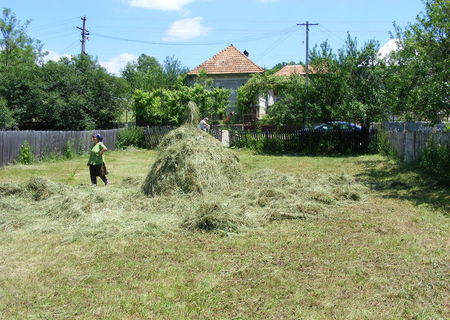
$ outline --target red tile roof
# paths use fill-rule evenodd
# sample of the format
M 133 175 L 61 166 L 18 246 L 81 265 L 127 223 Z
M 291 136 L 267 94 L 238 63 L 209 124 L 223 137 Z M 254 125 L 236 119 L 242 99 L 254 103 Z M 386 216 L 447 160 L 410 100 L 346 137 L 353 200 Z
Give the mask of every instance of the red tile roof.
M 231 45 L 224 49 L 208 60 L 204 62 L 194 69 L 187 74 L 192 75 L 199 74 L 200 70 L 204 70 L 208 74 L 224 74 L 257 73 L 261 73 L 265 71 L 252 61 L 244 54 L 237 49 L 232 45 Z
M 280 76 L 290 76 L 295 74 L 298 75 L 306 75 L 306 69 L 304 66 L 300 65 L 287 65 L 285 66 L 273 75 Z M 309 70 L 308 70 L 310 74 L 315 72 L 313 68 L 309 67 Z

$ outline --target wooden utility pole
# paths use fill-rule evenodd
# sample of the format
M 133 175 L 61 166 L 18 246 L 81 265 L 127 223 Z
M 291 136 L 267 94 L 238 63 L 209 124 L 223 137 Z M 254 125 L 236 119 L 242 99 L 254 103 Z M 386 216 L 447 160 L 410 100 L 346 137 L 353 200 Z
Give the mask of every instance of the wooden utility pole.
M 89 31 L 86 30 L 86 20 L 87 20 L 86 16 L 84 16 L 80 19 L 83 21 L 82 27 L 77 27 L 80 31 L 81 29 L 81 54 L 87 54 L 86 51 L 86 42 L 89 38 Z
M 306 64 L 305 68 L 306 78 L 306 84 L 308 84 L 309 78 L 309 26 L 316 26 L 320 24 L 316 23 L 309 23 L 307 20 L 306 23 L 298 24 L 296 25 L 302 26 L 306 26 Z M 306 128 L 307 120 L 307 111 L 306 103 L 304 104 L 303 125 L 302 123 L 303 128 Z
M 298 24 L 296 25 L 302 26 L 306 26 L 306 67 L 305 69 L 306 73 L 306 77 L 308 80 L 309 72 L 309 26 L 316 26 L 320 24 L 316 23 L 309 23 L 307 20 L 306 23 Z

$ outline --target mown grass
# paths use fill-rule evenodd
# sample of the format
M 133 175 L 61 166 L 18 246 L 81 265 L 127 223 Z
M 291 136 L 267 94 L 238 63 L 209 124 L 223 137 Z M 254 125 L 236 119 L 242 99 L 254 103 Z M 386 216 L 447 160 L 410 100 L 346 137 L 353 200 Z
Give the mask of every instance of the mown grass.
M 27 194 L 0 197 L 0 318 L 9 319 L 393 319 L 446 319 L 450 317 L 449 282 L 449 191 L 411 171 L 406 171 L 380 156 L 330 157 L 256 156 L 248 152 L 238 152 L 246 175 L 258 174 L 259 169 L 273 169 L 281 176 L 296 176 L 311 198 L 327 195 L 319 186 L 327 175 L 353 175 L 365 190 L 360 201 L 337 201 L 333 204 L 320 203 L 320 211 L 304 219 L 276 219 L 239 232 L 201 232 L 180 228 L 185 216 L 202 202 L 217 203 L 231 200 L 225 195 L 146 198 L 138 190 L 156 156 L 154 151 L 130 150 L 106 154 L 112 186 L 91 188 L 84 157 L 60 162 L 8 167 L 0 170 L 0 183 L 27 184 L 31 175 L 43 176 L 57 184 L 48 199 L 37 201 Z M 262 204 L 271 210 L 281 210 L 289 194 L 273 202 L 264 195 L 253 202 L 270 201 Z M 241 193 L 258 194 L 255 185 L 232 196 L 239 202 L 246 199 Z M 53 202 L 61 207 L 49 207 Z

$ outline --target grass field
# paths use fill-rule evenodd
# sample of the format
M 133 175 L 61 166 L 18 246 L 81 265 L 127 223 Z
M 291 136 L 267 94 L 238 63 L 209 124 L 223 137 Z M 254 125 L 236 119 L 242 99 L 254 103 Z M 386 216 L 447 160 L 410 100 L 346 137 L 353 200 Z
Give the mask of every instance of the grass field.
M 449 231 L 450 193 L 447 189 L 378 155 L 338 157 L 261 156 L 244 151 L 235 151 L 241 160 L 245 178 L 244 186 L 229 194 L 146 198 L 140 191 L 140 186 L 156 157 L 155 151 L 131 150 L 110 152 L 106 156 L 112 185 L 90 188 L 86 156 L 64 161 L 39 163 L 27 166 L 15 165 L 0 169 L 0 319 L 450 319 L 450 250 Z M 277 211 L 281 213 L 292 197 L 298 197 L 297 207 L 307 202 L 311 214 L 280 219 L 269 219 L 231 231 L 219 230 L 212 232 L 190 231 L 180 226 L 204 204 L 223 204 L 225 210 L 246 210 L 252 213 Z M 261 198 L 261 191 L 267 191 L 271 185 L 257 186 L 253 178 L 262 169 L 272 169 L 271 176 L 274 181 L 277 175 L 284 179 L 284 185 L 270 198 Z M 327 189 L 326 183 L 337 178 L 353 181 L 360 190 L 357 199 L 329 198 L 340 186 Z M 33 175 L 46 178 L 29 181 Z

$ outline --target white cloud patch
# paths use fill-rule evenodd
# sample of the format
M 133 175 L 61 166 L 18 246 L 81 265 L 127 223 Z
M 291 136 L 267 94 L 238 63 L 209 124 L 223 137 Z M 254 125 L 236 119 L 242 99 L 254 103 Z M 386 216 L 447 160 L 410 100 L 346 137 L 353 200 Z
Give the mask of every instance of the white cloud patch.
M 197 0 L 128 0 L 128 4 L 133 7 L 143 8 L 148 9 L 168 11 L 180 11 L 187 5 Z
M 209 33 L 210 29 L 202 25 L 203 17 L 194 17 L 196 18 L 191 18 L 179 20 L 175 21 L 170 27 L 164 40 L 167 41 L 180 41 L 189 40 L 201 36 L 205 36 Z
M 47 51 L 47 55 L 43 58 L 44 62 L 53 61 L 59 61 L 59 59 L 63 57 L 70 58 L 73 56 L 69 54 L 60 54 L 53 51 Z
M 99 64 L 105 68 L 109 73 L 117 75 L 120 75 L 120 71 L 124 68 L 126 64 L 130 62 L 135 61 L 139 58 L 138 57 L 132 54 L 128 53 L 124 53 L 105 61 L 99 61 Z

